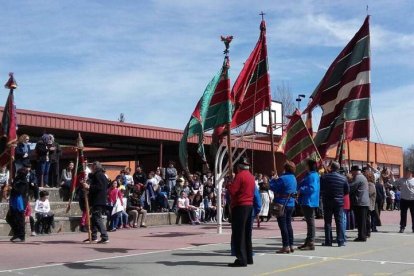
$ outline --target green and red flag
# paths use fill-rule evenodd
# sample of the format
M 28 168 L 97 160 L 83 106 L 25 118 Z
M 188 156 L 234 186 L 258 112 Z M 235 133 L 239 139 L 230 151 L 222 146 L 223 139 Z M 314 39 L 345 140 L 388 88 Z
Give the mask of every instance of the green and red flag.
M 228 55 L 226 55 L 223 64 L 219 80 L 209 104 L 206 117 L 204 121 L 204 132 L 208 131 L 224 125 L 230 123 L 232 119 L 232 104 L 230 96 L 230 81 L 228 73 L 230 66 L 230 61 Z M 222 40 L 229 44 L 232 39 L 232 36 L 226 38 L 222 37 Z M 225 45 L 228 47 L 228 44 Z
M 204 126 L 207 116 L 211 100 L 213 96 L 218 84 L 222 74 L 222 70 L 220 70 L 213 78 L 209 83 L 205 89 L 203 95 L 197 104 L 185 129 L 179 146 L 179 156 L 181 164 L 183 168 L 188 170 L 188 163 L 187 140 L 196 135 L 198 136 L 198 146 L 197 151 L 200 156 L 205 163 L 206 159 L 203 142 L 204 142 L 204 133 L 205 131 Z
M 346 121 L 347 126 L 344 139 L 349 140 L 369 138 L 370 89 L 370 45 L 369 16 L 367 16 L 362 26 L 351 40 L 336 58 L 317 87 L 312 95 L 312 102 L 308 106 L 304 112 L 305 113 L 312 110 L 317 106 L 322 107 L 322 115 L 318 130 L 314 140 L 322 157 L 325 158 L 328 148 L 340 142 L 341 134 L 344 129 L 343 125 Z M 345 122 L 342 120 L 343 116 L 347 118 Z
M 70 193 L 71 197 L 69 198 L 73 199 L 77 188 L 86 178 L 84 164 L 85 159 L 84 156 L 83 150 L 84 148 L 83 141 L 80 134 L 78 134 L 77 143 L 76 147 L 77 155 L 75 167 L 74 172 L 72 177 L 72 181 L 70 189 Z
M 312 159 L 320 163 L 321 159 L 317 149 L 305 123 L 302 118 L 300 111 L 296 109 L 294 113 L 287 117 L 290 119 L 285 131 L 280 141 L 277 151 L 284 153 L 287 159 L 293 162 L 296 166 L 296 176 L 299 181 L 306 175 L 306 159 Z
M 203 144 L 204 140 L 204 132 L 214 129 L 218 129 L 222 126 L 230 123 L 232 118 L 232 104 L 230 96 L 230 80 L 228 74 L 230 63 L 228 53 L 229 45 L 233 38 L 232 36 L 223 37 L 222 35 L 221 39 L 225 44 L 226 48 L 224 52 L 226 54 L 221 69 L 213 78 L 207 86 L 192 115 L 184 131 L 183 136 L 180 142 L 179 153 L 180 162 L 184 169 L 188 170 L 187 140 L 196 135 L 198 136 L 198 146 L 197 151 L 204 163 L 207 162 Z
M 243 124 L 254 118 L 255 115 L 270 107 L 271 102 L 270 85 L 270 80 L 268 72 L 267 46 L 266 43 L 266 25 L 264 20 L 262 20 L 260 26 L 260 37 L 254 49 L 251 53 L 237 79 L 232 89 L 231 95 L 234 106 L 233 117 L 230 127 L 234 128 Z
M 17 130 L 16 107 L 15 109 L 13 90 L 17 88 L 17 84 L 14 78 L 12 73 L 9 74 L 9 79 L 5 85 L 5 88 L 10 90 L 3 112 L 0 131 L 0 167 L 7 165 L 14 156 L 14 145 L 17 140 L 16 128 Z

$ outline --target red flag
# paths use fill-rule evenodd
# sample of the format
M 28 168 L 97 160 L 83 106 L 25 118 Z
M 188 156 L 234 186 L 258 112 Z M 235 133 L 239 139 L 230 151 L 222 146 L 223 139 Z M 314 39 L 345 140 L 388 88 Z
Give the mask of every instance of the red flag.
M 246 61 L 244 66 L 233 87 L 231 95 L 234 105 L 234 111 L 231 126 L 233 128 L 239 126 L 252 119 L 256 115 L 270 106 L 271 99 L 270 92 L 270 80 L 268 72 L 267 47 L 266 42 L 266 25 L 263 19 L 260 25 L 260 30 L 261 30 L 259 39 L 254 49 Z
M 78 134 L 77 143 L 76 150 L 77 148 L 77 157 L 75 167 L 75 171 L 73 175 L 70 190 L 71 199 L 73 199 L 76 190 L 80 182 L 81 183 L 86 178 L 84 166 L 84 161 L 85 161 L 83 152 L 84 144 L 83 146 L 83 141 L 80 134 Z
M 16 129 L 17 125 L 16 114 L 13 91 L 17 86 L 12 73 L 10 73 L 10 77 L 7 83 L 5 84 L 5 88 L 10 89 L 9 95 L 5 106 L 3 112 L 0 131 L 0 166 L 7 165 L 14 156 L 14 147 L 12 146 L 17 140 Z

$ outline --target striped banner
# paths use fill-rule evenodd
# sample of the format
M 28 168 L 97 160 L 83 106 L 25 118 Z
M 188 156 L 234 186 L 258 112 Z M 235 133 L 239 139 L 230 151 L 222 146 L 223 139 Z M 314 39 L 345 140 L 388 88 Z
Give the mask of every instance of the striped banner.
M 205 132 L 220 126 L 230 123 L 232 119 L 232 103 L 230 97 L 230 80 L 228 76 L 228 73 L 230 66 L 229 56 L 226 56 L 223 63 L 222 72 L 220 78 L 210 102 L 207 113 L 204 123 L 204 130 Z
M 348 140 L 361 139 L 369 137 L 370 88 L 370 46 L 369 23 L 369 16 L 367 16 L 362 26 L 359 30 L 330 66 L 325 75 L 312 95 L 312 101 L 305 111 L 305 113 L 317 106 L 321 107 L 323 112 L 317 133 L 315 137 L 315 142 L 322 157 L 325 157 L 329 147 L 340 142 L 344 122 L 342 118 L 346 117 L 347 128 L 344 139 Z
M 291 116 L 287 116 L 290 120 L 284 133 L 282 137 L 277 151 L 284 153 L 287 159 L 293 162 L 296 166 L 296 176 L 299 181 L 306 175 L 306 160 L 310 158 L 315 160 L 319 163 L 321 159 L 313 140 L 311 135 L 308 130 L 305 123 L 302 118 L 300 111 L 296 109 L 296 110 Z
M 266 25 L 263 19 L 260 26 L 261 33 L 258 41 L 254 49 L 245 63 L 243 68 L 234 85 L 231 94 L 234 105 L 233 119 L 230 127 L 234 128 L 241 125 L 254 118 L 255 115 L 270 107 L 271 98 L 270 91 L 270 80 L 268 72 L 267 46 L 266 41 Z

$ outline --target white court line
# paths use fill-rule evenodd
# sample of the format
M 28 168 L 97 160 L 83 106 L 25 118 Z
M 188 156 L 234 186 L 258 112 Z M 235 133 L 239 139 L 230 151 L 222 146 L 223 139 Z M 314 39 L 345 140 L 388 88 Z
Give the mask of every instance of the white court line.
M 124 255 L 120 255 L 93 259 L 76 261 L 63 263 L 59 263 L 44 265 L 34 266 L 21 268 L 4 270 L 0 270 L 0 273 L 9 273 L 13 272 L 29 270 L 34 269 L 54 267 L 61 266 L 69 264 L 82 263 L 87 263 L 101 261 L 106 260 L 123 258 L 140 256 L 145 255 L 170 252 L 182 250 L 189 250 L 201 247 L 222 245 L 225 244 L 229 244 L 230 242 L 218 243 L 207 244 L 196 246 L 192 246 L 180 248 L 163 250 L 146 252 Z M 279 235 L 274 237 L 262 238 L 253 239 L 253 241 L 267 239 L 272 239 L 281 238 Z M 306 233 L 298 233 L 297 235 L 303 235 Z
M 258 256 L 271 255 L 275 255 L 289 257 L 299 257 L 308 259 L 312 260 L 313 259 L 332 260 L 336 260 L 351 261 L 365 262 L 378 263 L 383 265 L 386 264 L 391 264 L 410 265 L 414 265 L 414 262 L 408 262 L 392 261 L 380 260 L 364 259 L 352 258 L 336 257 L 328 256 L 330 257 L 324 256 L 307 255 L 293 254 L 289 254 L 283 255 L 272 253 L 262 253 Z
M 380 232 L 376 232 L 370 235 L 387 235 L 392 236 L 407 237 L 411 237 L 411 239 L 414 235 L 414 233 L 406 232 L 408 233 L 396 233 L 398 232 L 392 233 L 393 232 L 389 233 Z
M 194 246 L 190 247 L 186 247 L 174 249 L 164 250 L 155 251 L 138 253 L 134 254 L 122 255 L 108 257 L 77 261 L 62 263 L 51 264 L 47 265 L 43 265 L 28 267 L 13 269 L 5 270 L 1 270 L 0 273 L 12 272 L 19 271 L 29 270 L 33 269 L 44 268 L 60 266 L 77 263 L 86 263 L 99 261 L 106 260 L 121 258 L 131 257 L 145 255 L 158 253 L 162 253 L 169 252 L 177 250 L 187 250 L 191 248 L 196 247 Z M 211 244 L 213 245 L 217 245 L 222 243 L 217 243 L 219 244 Z

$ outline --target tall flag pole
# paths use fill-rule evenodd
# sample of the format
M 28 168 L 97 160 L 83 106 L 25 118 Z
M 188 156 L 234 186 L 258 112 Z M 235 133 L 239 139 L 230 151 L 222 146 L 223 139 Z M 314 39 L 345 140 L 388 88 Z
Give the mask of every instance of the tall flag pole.
M 259 14 L 263 17 L 260 26 L 260 36 L 253 50 L 244 65 L 237 79 L 233 86 L 231 93 L 231 97 L 234 104 L 233 115 L 231 126 L 233 128 L 237 127 L 247 122 L 253 118 L 258 114 L 271 107 L 270 80 L 268 72 L 267 46 L 266 43 L 266 25 L 264 19 L 264 13 Z M 274 144 L 271 149 L 273 157 L 273 167 L 276 172 L 275 163 L 276 165 L 274 154 Z M 270 121 L 270 128 L 273 129 L 272 122 Z M 272 120 L 271 115 L 270 113 L 269 120 Z M 271 130 L 271 139 L 273 134 Z
M 277 174 L 276 159 L 275 153 L 274 138 L 273 127 L 274 129 L 273 122 L 274 124 L 273 119 L 271 105 L 270 81 L 270 78 L 268 72 L 267 48 L 266 31 L 266 22 L 265 24 L 264 17 L 265 13 L 261 12 L 260 14 L 262 18 L 261 24 L 260 27 L 262 39 L 262 48 L 261 55 L 266 58 L 265 59 L 267 72 L 267 76 L 265 79 L 267 80 L 267 84 L 269 104 L 268 108 L 269 118 L 269 128 L 271 143 L 272 164 L 273 166 L 273 174 L 271 175 Z M 259 75 L 259 70 L 257 72 Z
M 83 150 L 84 148 L 83 141 L 81 136 L 79 132 L 76 142 L 76 148 L 75 146 L 77 156 L 76 157 L 75 166 L 72 178 L 72 180 L 70 188 L 70 196 L 67 211 L 67 213 L 70 209 L 71 204 L 75 195 L 76 190 L 78 187 L 80 183 L 86 179 L 85 172 L 84 167 L 83 169 L 84 157 Z
M 184 131 L 181 141 L 180 140 L 179 155 L 180 161 L 183 168 L 188 171 L 188 164 L 187 141 L 190 138 L 197 135 L 198 137 L 198 146 L 197 150 L 203 162 L 207 163 L 203 142 L 204 140 L 204 133 L 213 129 L 225 126 L 231 122 L 232 116 L 232 103 L 230 97 L 230 81 L 228 75 L 229 66 L 230 66 L 228 54 L 226 51 L 228 51 L 229 45 L 232 40 L 233 36 L 229 36 L 225 37 L 221 37 L 226 46 L 224 62 L 221 69 L 213 78 L 207 86 L 192 115 Z M 230 155 L 231 153 L 231 146 L 230 148 Z
M 16 110 L 14 102 L 14 96 L 13 91 L 17 88 L 17 84 L 14 78 L 13 73 L 9 73 L 9 78 L 5 85 L 5 89 L 9 89 L 9 95 L 6 102 L 3 112 L 0 131 L 0 165 L 1 167 L 9 164 L 10 168 L 9 171 L 9 175 L 10 179 L 9 184 L 12 181 L 14 174 L 13 162 L 14 158 L 14 152 L 16 145 L 17 140 L 17 136 L 16 132 L 17 126 Z
M 347 141 L 345 136 L 347 124 L 345 114 L 344 112 L 344 117 L 342 118 L 343 122 L 343 130 L 341 136 L 340 141 L 337 147 L 336 157 L 335 158 L 338 162 L 342 168 L 345 168 L 345 163 L 346 143 Z
M 347 127 L 346 126 L 345 140 L 365 139 L 370 140 L 369 120 L 370 108 L 370 45 L 369 16 L 367 16 L 362 26 L 351 40 L 332 63 L 312 95 L 312 101 L 305 110 L 304 113 L 311 111 L 317 106 L 321 107 L 323 112 L 317 133 L 315 137 L 315 142 L 322 157 L 325 157 L 329 147 L 339 143 L 344 129 L 343 124 L 346 122 L 341 119 L 345 116 Z M 368 145 L 367 156 L 369 162 L 369 147 Z
M 85 182 L 87 178 L 85 169 L 84 165 L 85 159 L 83 149 L 84 151 L 84 147 L 83 140 L 79 132 L 76 142 L 76 149 L 77 155 L 76 162 L 73 175 L 72 177 L 72 181 L 70 189 L 70 197 L 67 209 L 66 208 L 66 213 L 70 212 L 72 202 L 74 198 L 76 190 L 81 185 Z M 88 196 L 88 191 L 84 191 L 84 197 L 87 223 L 88 227 L 88 237 L 90 242 L 92 242 L 92 236 L 90 218 L 90 210 Z
M 225 58 L 223 64 L 223 71 L 221 81 L 223 84 L 223 90 L 225 94 L 225 98 L 227 110 L 226 111 L 228 116 L 226 124 L 227 128 L 227 140 L 228 154 L 229 170 L 228 175 L 231 177 L 233 174 L 233 158 L 231 140 L 231 110 L 232 106 L 230 96 L 231 91 L 230 84 L 230 80 L 228 76 L 228 71 L 230 67 L 229 50 L 230 43 L 234 37 L 228 35 L 227 37 L 221 36 L 221 40 L 224 42 L 225 46 L 224 55 L 225 53 Z M 218 93 L 216 93 L 212 100 L 213 101 L 215 96 L 218 97 Z M 221 85 L 219 83 L 218 87 Z M 222 126 L 217 126 L 220 127 Z
M 293 162 L 296 166 L 296 176 L 300 181 L 306 174 L 306 159 L 312 159 L 320 163 L 323 161 L 315 145 L 311 135 L 308 130 L 301 116 L 300 110 L 296 109 L 294 113 L 287 117 L 290 119 L 285 132 L 281 139 L 279 144 L 278 151 L 284 153 L 287 159 Z

